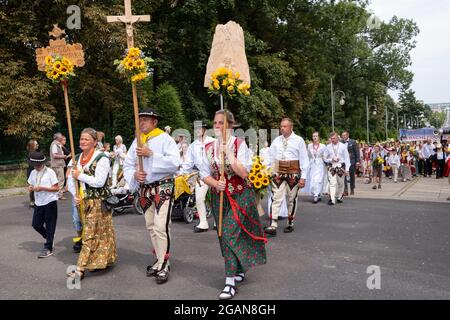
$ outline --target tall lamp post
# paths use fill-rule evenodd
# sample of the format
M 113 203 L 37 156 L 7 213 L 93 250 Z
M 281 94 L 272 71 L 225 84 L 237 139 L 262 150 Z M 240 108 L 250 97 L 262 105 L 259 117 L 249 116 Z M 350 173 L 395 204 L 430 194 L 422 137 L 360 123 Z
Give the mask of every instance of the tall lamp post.
M 368 145 L 370 143 L 369 126 L 369 100 L 367 95 L 366 97 L 366 129 L 367 141 Z M 376 106 L 374 105 L 370 106 L 375 108 L 374 109 L 373 114 L 376 115 Z
M 345 94 L 343 91 L 339 90 L 334 91 L 333 84 L 333 78 L 331 78 L 331 98 L 332 116 L 332 130 L 334 133 L 335 129 L 335 123 L 334 119 L 335 107 L 336 94 L 338 94 L 338 93 L 342 95 L 341 100 L 340 98 L 339 103 L 342 107 L 345 103 Z

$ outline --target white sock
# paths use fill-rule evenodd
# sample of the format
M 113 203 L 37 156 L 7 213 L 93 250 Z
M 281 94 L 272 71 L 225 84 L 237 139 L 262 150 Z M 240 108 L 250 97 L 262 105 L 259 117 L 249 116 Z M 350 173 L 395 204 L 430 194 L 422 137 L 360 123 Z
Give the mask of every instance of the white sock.
M 233 277 L 226 277 L 226 285 L 230 285 L 235 286 L 235 278 Z

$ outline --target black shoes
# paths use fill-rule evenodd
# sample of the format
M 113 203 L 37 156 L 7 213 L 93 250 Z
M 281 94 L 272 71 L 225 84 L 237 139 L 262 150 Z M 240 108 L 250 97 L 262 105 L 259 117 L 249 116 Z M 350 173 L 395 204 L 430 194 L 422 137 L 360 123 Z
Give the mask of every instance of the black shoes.
M 265 227 L 264 230 L 265 234 L 269 235 L 270 236 L 276 236 L 277 231 L 276 228 L 277 227 L 270 226 L 269 227 Z
M 337 203 L 343 203 L 343 202 L 342 198 L 338 199 L 337 198 Z
M 157 276 L 155 275 L 159 272 L 158 271 L 156 267 L 157 263 L 157 259 L 152 265 L 147 266 L 146 275 L 148 277 L 152 277 Z
M 293 232 L 294 228 L 293 225 L 288 225 L 288 226 L 284 228 L 284 233 L 289 233 Z
M 194 233 L 196 233 L 207 232 L 208 230 L 209 229 L 204 229 L 198 228 L 196 225 L 194 228 Z
M 46 258 L 53 255 L 53 251 L 48 249 L 44 248 L 38 256 L 39 259 L 44 258 Z
M 156 279 L 156 283 L 158 284 L 162 284 L 168 281 L 169 276 L 170 268 L 169 264 L 165 262 L 163 265 L 162 269 L 156 273 L 155 277 Z
M 328 205 L 335 205 L 333 201 L 331 199 L 328 201 Z
M 82 246 L 82 242 L 81 240 L 76 242 L 75 243 L 73 246 L 73 250 L 75 253 L 79 253 L 81 250 Z

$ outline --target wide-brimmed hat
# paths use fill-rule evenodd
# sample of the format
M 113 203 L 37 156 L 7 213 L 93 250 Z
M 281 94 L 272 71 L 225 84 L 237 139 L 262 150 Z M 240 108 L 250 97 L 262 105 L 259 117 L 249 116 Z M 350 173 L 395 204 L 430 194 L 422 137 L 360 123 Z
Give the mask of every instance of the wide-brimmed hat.
M 45 155 L 42 152 L 36 151 L 29 153 L 28 163 L 30 166 L 34 166 L 43 165 L 46 163 L 46 159 Z
M 152 109 L 148 108 L 146 108 L 139 112 L 139 117 L 143 116 L 152 117 L 153 117 L 159 120 L 161 119 L 161 116 L 157 114 L 157 112 Z

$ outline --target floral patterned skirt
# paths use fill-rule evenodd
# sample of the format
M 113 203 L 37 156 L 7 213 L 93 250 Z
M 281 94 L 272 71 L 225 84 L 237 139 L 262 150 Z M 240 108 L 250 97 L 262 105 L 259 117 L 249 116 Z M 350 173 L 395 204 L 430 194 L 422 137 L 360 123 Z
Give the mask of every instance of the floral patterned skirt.
M 81 268 L 90 270 L 97 269 L 103 269 L 113 264 L 117 258 L 115 235 L 111 212 L 102 207 L 102 201 L 98 199 L 92 199 L 88 200 L 83 200 L 84 211 L 83 222 L 82 248 L 78 260 L 77 266 Z
M 231 277 L 241 273 L 245 273 L 249 268 L 259 264 L 266 264 L 266 254 L 264 241 L 253 239 L 241 226 L 236 218 L 226 194 L 224 194 L 223 216 L 221 249 L 225 262 L 226 277 Z M 263 237 L 263 231 L 259 221 L 255 194 L 253 189 L 245 188 L 242 194 L 235 194 L 231 196 L 246 213 L 247 217 L 237 209 L 236 213 L 241 223 L 249 233 L 257 237 Z M 219 220 L 220 195 L 213 192 L 211 195 L 211 210 L 217 225 Z

